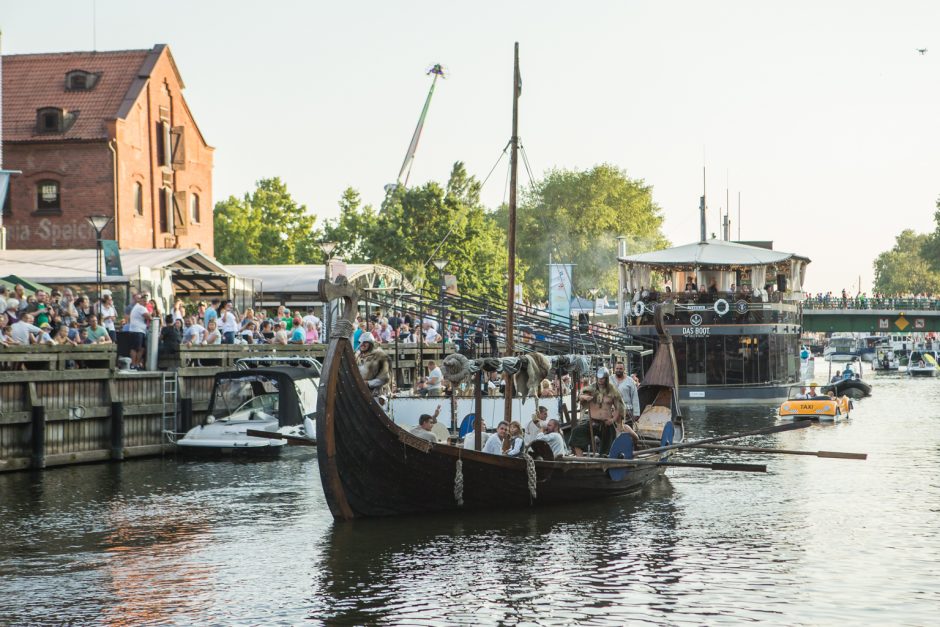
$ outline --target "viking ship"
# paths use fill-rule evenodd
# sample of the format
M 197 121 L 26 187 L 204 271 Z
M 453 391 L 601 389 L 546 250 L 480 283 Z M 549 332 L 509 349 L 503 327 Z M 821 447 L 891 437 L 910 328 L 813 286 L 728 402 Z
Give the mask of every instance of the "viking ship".
M 554 458 L 548 445 L 516 457 L 489 454 L 448 443 L 433 443 L 413 435 L 391 420 L 360 376 L 350 338 L 357 307 L 357 291 L 341 277 L 334 284 L 321 280 L 319 292 L 323 301 L 344 300 L 344 314 L 334 330 L 321 373 L 316 424 L 318 461 L 326 500 L 335 519 L 340 520 L 458 510 L 533 507 L 625 495 L 638 492 L 664 472 L 670 450 L 658 452 L 658 448 L 682 440 L 683 430 L 676 392 L 675 360 L 669 335 L 663 334 L 652 365 L 640 386 L 641 412 L 639 423 L 640 446 L 649 446 L 652 454 L 643 456 L 639 449 L 634 456 L 631 436 L 623 433 L 615 442 L 610 457 Z

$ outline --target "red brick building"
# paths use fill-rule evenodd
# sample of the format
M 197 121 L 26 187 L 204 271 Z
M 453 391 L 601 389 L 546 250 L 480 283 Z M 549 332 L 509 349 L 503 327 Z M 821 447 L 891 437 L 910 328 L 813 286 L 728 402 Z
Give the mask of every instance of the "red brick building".
M 212 190 L 213 148 L 206 143 L 182 95 L 184 85 L 168 45 L 157 45 L 150 50 L 9 55 L 2 58 L 3 168 L 24 172 L 12 178 L 3 217 L 9 249 L 95 247 L 95 233 L 85 217 L 106 214 L 115 218 L 102 237 L 117 240 L 121 249 L 197 247 L 213 255 Z

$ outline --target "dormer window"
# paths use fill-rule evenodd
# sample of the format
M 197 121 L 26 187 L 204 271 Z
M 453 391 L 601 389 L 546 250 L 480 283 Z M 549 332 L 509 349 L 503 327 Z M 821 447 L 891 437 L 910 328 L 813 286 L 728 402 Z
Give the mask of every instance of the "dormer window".
M 64 109 L 55 107 L 45 107 L 37 110 L 37 126 L 36 128 L 38 133 L 62 133 L 67 131 L 73 125 L 78 114 L 78 110 L 69 112 Z
M 66 74 L 65 86 L 67 91 L 79 91 L 90 90 L 94 88 L 100 76 L 100 74 L 90 72 L 82 70 L 72 70 Z

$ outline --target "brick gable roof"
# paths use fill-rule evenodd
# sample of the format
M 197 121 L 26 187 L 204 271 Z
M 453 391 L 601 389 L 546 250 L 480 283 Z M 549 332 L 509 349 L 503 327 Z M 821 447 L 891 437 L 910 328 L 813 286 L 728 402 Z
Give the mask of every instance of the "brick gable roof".
M 165 45 L 159 45 L 150 50 L 135 50 L 96 52 L 79 52 L 6 55 L 2 58 L 2 74 L 3 140 L 8 141 L 55 141 L 65 139 L 108 139 L 107 122 L 126 115 L 128 107 L 121 105 L 128 99 L 135 100 L 146 81 L 138 79 L 148 76 L 156 59 L 165 49 Z M 45 107 L 58 107 L 77 114 L 74 124 L 65 133 L 38 133 L 36 129 L 37 110 Z M 83 70 L 101 75 L 92 90 L 66 90 L 66 74 L 73 70 Z

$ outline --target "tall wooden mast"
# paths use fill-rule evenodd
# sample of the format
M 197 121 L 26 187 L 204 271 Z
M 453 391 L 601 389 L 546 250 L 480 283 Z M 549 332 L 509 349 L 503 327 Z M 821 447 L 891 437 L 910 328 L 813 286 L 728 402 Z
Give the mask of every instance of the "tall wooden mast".
M 506 356 L 512 356 L 514 352 L 514 323 L 516 251 L 516 219 L 517 195 L 518 137 L 518 100 L 521 93 L 521 79 L 519 67 L 519 43 L 515 41 L 514 52 L 512 126 L 510 164 L 510 180 L 508 222 L 508 258 L 506 338 Z M 511 412 L 513 392 L 512 379 L 511 375 L 506 375 L 505 396 L 505 411 L 504 416 L 506 420 L 511 419 Z

